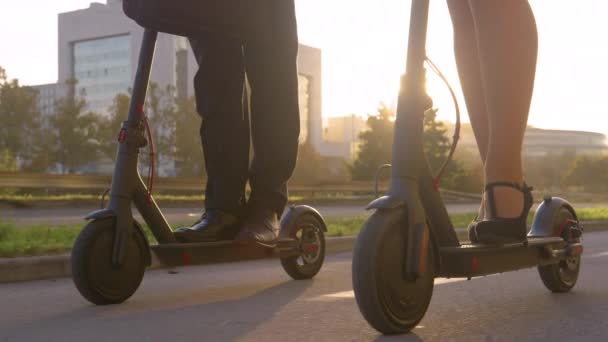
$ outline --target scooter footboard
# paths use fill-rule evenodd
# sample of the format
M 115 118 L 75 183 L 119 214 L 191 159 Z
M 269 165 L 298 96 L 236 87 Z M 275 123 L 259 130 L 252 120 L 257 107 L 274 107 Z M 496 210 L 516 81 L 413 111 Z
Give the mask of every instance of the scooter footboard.
M 554 237 L 529 239 L 527 243 L 510 244 L 501 246 L 479 245 L 464 245 L 460 247 L 443 247 L 440 251 L 442 261 L 438 277 L 471 277 L 487 275 L 511 271 L 526 268 L 557 263 L 566 256 L 582 253 L 582 246 L 575 248 L 565 242 L 562 238 Z

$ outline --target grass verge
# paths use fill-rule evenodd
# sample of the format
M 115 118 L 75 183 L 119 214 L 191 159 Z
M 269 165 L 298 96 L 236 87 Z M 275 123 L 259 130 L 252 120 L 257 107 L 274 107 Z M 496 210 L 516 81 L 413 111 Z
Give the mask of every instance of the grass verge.
M 0 257 L 36 256 L 66 253 L 71 249 L 73 242 L 82 228 L 82 225 L 45 226 L 41 225 L 18 227 L 11 223 L 5 222 L 0 222 Z M 327 218 L 328 232 L 327 236 L 332 237 L 356 235 L 365 221 L 365 216 L 344 218 Z M 597 221 L 608 220 L 608 208 L 592 208 L 578 210 L 579 219 L 583 221 Z M 474 213 L 450 215 L 455 227 L 466 227 L 471 220 L 475 217 Z M 144 230 L 153 244 L 154 238 L 148 229 Z M 531 221 L 533 213 L 529 216 Z

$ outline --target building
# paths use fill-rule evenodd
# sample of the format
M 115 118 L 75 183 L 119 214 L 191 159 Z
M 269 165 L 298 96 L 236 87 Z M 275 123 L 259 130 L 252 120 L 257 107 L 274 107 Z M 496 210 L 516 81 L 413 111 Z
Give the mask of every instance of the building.
M 59 14 L 58 83 L 62 85 L 72 78 L 78 81 L 76 92 L 86 94 L 89 109 L 102 113 L 106 112 L 116 94 L 129 91 L 135 74 L 143 30 L 139 25 L 124 15 L 121 0 L 108 0 L 106 4 L 93 2 L 88 8 Z M 158 39 L 150 80 L 162 87 L 169 85 L 175 87 L 179 96 L 190 96 L 194 94 L 192 80 L 197 70 L 197 64 L 186 38 L 160 33 Z M 317 146 L 322 141 L 321 96 L 321 50 L 301 44 L 298 63 L 300 84 L 300 97 L 303 136 Z M 51 84 L 37 87 L 51 88 Z
M 58 23 L 58 84 L 35 86 L 41 93 L 41 111 L 47 114 L 51 112 L 49 105 L 54 99 L 67 93 L 64 84 L 73 78 L 77 80 L 76 89 L 70 89 L 79 94 L 85 94 L 90 110 L 101 113 L 106 113 L 117 93 L 128 92 L 132 85 L 136 70 L 144 29 L 123 14 L 121 0 L 107 0 L 106 4 L 94 2 L 87 8 L 59 14 Z M 197 70 L 197 63 L 186 38 L 159 33 L 150 80 L 163 88 L 169 85 L 175 87 L 178 96 L 193 96 L 194 92 L 192 81 Z M 321 51 L 316 48 L 300 45 L 298 62 L 301 116 L 301 142 L 308 141 L 318 148 L 322 144 L 321 83 Z M 56 98 L 52 98 L 50 94 L 54 89 Z
M 524 155 L 529 156 L 560 155 L 566 153 L 571 153 L 577 155 L 599 155 L 608 153 L 608 146 L 606 142 L 606 136 L 600 133 L 580 131 L 556 130 L 548 130 L 529 127 L 526 132 L 524 139 Z
M 356 159 L 360 144 L 359 137 L 360 133 L 368 129 L 366 119 L 356 115 L 348 115 L 350 116 L 332 117 L 326 119 L 323 131 L 323 144 L 319 151 L 320 154 L 326 157 L 340 158 L 349 161 Z
M 38 108 L 43 117 L 46 117 L 54 112 L 55 108 L 55 103 L 60 99 L 65 97 L 69 94 L 67 85 L 59 83 L 50 83 L 52 84 L 47 84 L 32 86 L 38 93 L 37 102 Z
M 608 154 L 608 145 L 604 134 L 592 132 L 561 130 L 541 129 L 529 126 L 526 130 L 524 137 L 523 152 L 524 157 L 536 157 L 548 155 L 560 155 L 566 153 L 571 153 L 577 155 L 597 155 Z M 463 124 L 462 126 L 459 144 L 459 148 L 463 148 L 468 149 L 475 153 L 478 153 L 476 142 L 470 124 Z M 454 125 L 450 123 L 447 123 L 449 137 L 453 134 Z

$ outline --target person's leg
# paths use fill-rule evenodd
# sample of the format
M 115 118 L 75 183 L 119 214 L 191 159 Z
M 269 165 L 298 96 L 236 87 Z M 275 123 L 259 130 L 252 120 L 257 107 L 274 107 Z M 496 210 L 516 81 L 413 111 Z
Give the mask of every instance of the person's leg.
M 521 153 L 533 88 L 537 55 L 537 30 L 533 14 L 527 0 L 469 0 L 474 21 L 479 55 L 481 75 L 489 119 L 490 131 L 485 168 L 486 184 L 500 181 L 522 184 L 523 176 Z M 502 186 L 494 189 L 496 209 L 495 217 L 508 218 L 518 217 L 522 212 L 525 198 L 519 190 Z
M 481 159 L 484 165 L 487 155 L 489 139 L 489 129 L 488 114 L 485 99 L 485 94 L 482 82 L 480 65 L 474 21 L 468 1 L 458 0 L 448 0 L 448 4 L 453 24 L 454 34 L 454 50 L 458 72 L 469 116 L 474 133 Z
M 248 170 L 249 138 L 248 121 L 244 114 L 242 103 L 244 80 L 244 61 L 241 43 L 210 34 L 191 39 L 191 44 L 199 65 L 199 69 L 194 80 L 197 110 L 203 119 L 200 130 L 208 179 L 205 194 L 205 214 L 191 227 L 184 227 L 176 230 L 175 235 L 178 240 L 185 242 L 194 242 L 213 241 L 233 238 L 237 232 L 238 224 L 245 198 L 245 188 Z
M 471 124 L 475 137 L 482 162 L 485 167 L 489 139 L 489 129 L 488 114 L 485 99 L 485 94 L 482 83 L 481 72 L 474 22 L 470 7 L 468 1 L 458 0 L 448 0 L 448 5 L 453 24 L 454 38 L 454 50 L 458 72 Z M 483 200 L 478 213 L 477 220 L 482 220 L 485 214 Z
M 272 42 L 250 41 L 245 46 L 246 69 L 251 88 L 251 131 L 254 155 L 249 175 L 252 193 L 249 201 L 252 207 L 260 207 L 271 209 L 280 216 L 287 202 L 287 182 L 294 170 L 297 156 L 300 124 L 299 116 L 298 95 L 297 56 L 298 44 L 294 5 L 292 0 L 276 1 L 277 17 L 275 36 Z
M 298 44 L 294 5 L 293 0 L 278 0 L 273 3 L 275 11 L 272 36 L 270 41 L 260 40 L 248 41 L 245 47 L 246 70 L 251 89 L 251 130 L 254 155 L 250 168 L 249 179 L 252 192 L 248 202 L 248 212 L 236 241 L 245 243 L 254 242 L 267 245 L 274 245 L 279 227 L 278 219 L 283 211 L 288 199 L 287 182 L 294 170 L 298 151 L 300 123 L 299 119 L 297 59 Z

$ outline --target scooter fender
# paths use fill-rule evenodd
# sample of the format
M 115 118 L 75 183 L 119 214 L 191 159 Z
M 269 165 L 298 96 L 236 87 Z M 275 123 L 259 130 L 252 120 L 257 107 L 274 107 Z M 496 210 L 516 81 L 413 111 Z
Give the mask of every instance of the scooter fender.
M 280 223 L 280 227 L 281 227 L 279 235 L 280 238 L 289 238 L 293 226 L 296 222 L 298 218 L 304 215 L 311 215 L 318 219 L 320 223 L 321 221 L 323 231 L 327 233 L 327 228 L 324 221 L 322 216 L 315 208 L 305 205 L 298 205 L 289 207 L 282 217 Z
M 400 207 L 405 207 L 407 202 L 394 196 L 387 195 L 378 198 L 371 202 L 366 208 L 366 210 L 389 209 L 394 209 Z
M 401 208 L 402 210 L 409 211 L 409 209 L 406 201 L 395 196 L 387 195 L 376 199 L 369 204 L 366 208 L 366 210 L 391 210 Z M 429 230 L 429 235 L 430 243 L 432 243 L 435 248 L 433 248 L 434 254 L 435 265 L 435 269 L 439 270 L 441 266 L 441 256 L 439 252 L 438 244 L 435 236 L 432 230 L 432 227 L 428 226 Z M 406 226 L 409 227 L 412 222 Z M 408 217 L 410 216 L 408 211 Z
M 112 210 L 107 208 L 103 209 L 97 210 L 88 214 L 84 219 L 88 221 L 106 219 L 111 218 L 115 220 L 116 216 L 115 212 Z M 145 243 L 148 248 L 144 248 L 146 263 L 149 267 L 151 264 L 151 253 L 149 248 L 150 244 L 139 223 L 133 220 L 136 231 L 140 236 Z
M 546 197 L 537 209 L 533 220 L 532 227 L 527 237 L 557 237 L 561 236 L 561 231 L 560 227 L 556 227 L 556 223 L 557 217 L 561 209 L 565 208 L 571 212 L 576 220 L 578 220 L 575 210 L 569 202 L 564 199 L 557 197 Z

